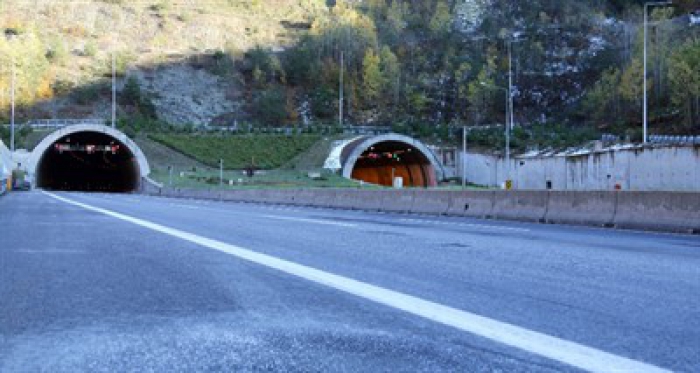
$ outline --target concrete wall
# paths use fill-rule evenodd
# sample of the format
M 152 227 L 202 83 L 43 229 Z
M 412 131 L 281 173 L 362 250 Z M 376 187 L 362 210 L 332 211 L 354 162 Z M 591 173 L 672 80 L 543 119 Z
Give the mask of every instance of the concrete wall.
M 12 170 L 14 167 L 12 160 L 11 154 L 9 150 L 0 139 L 0 194 L 4 194 L 6 190 L 7 186 L 7 180 L 9 180 L 11 176 Z
M 547 182 L 550 181 L 552 190 L 581 190 L 596 191 L 613 190 L 617 183 L 623 190 L 640 191 L 700 191 L 700 147 L 687 146 L 685 147 L 635 147 L 627 149 L 607 149 L 585 153 L 525 156 L 515 156 L 510 163 L 510 175 L 516 189 L 539 190 L 547 190 Z M 499 186 L 506 178 L 506 164 L 502 157 L 480 154 L 468 153 L 465 159 L 460 153 L 460 158 L 466 161 L 466 175 L 469 182 L 490 186 Z
M 404 190 L 313 189 L 289 190 L 229 190 L 225 191 L 185 190 L 172 190 L 164 189 L 151 182 L 142 193 L 170 197 L 304 206 L 327 207 L 358 210 L 484 218 L 550 223 L 572 224 L 678 232 L 700 233 L 700 193 L 676 192 L 644 192 L 608 191 L 604 192 L 556 191 L 476 191 Z

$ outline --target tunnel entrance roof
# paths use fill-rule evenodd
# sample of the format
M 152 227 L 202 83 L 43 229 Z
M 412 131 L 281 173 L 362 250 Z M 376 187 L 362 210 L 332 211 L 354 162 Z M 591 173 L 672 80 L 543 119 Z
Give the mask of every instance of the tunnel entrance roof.
M 367 136 L 356 138 L 344 145 L 340 155 L 340 162 L 342 166 L 342 175 L 347 178 L 356 179 L 383 185 L 392 185 L 394 177 L 402 177 L 406 186 L 432 186 L 444 177 L 443 167 L 435 155 L 428 147 L 418 140 L 407 136 L 396 134 L 388 134 L 376 136 Z
M 32 152 L 28 160 L 26 168 L 30 179 L 38 186 L 53 189 L 121 191 L 132 191 L 137 189 L 142 178 L 150 175 L 150 168 L 144 154 L 135 143 L 120 131 L 104 125 L 82 124 L 63 128 L 54 132 L 41 141 Z

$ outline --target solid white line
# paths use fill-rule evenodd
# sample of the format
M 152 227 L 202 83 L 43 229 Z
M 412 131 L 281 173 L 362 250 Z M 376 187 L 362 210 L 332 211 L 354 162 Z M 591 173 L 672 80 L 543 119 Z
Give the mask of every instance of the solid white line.
M 653 365 L 623 357 L 577 343 L 565 340 L 496 320 L 369 284 L 243 248 L 112 211 L 64 198 L 48 192 L 43 192 L 49 196 L 72 205 L 103 214 L 240 258 L 267 267 L 351 294 L 446 325 L 513 347 L 591 372 L 671 372 Z
M 263 218 L 280 220 L 301 222 L 306 223 L 312 223 L 316 224 L 337 226 L 344 227 L 355 227 L 358 225 L 354 224 L 346 223 L 329 221 L 313 219 L 305 218 L 290 217 L 270 215 L 261 215 Z

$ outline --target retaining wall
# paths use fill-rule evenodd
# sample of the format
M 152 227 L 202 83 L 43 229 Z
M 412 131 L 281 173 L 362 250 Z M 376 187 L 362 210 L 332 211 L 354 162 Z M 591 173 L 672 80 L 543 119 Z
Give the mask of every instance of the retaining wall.
M 277 190 L 241 190 L 213 191 L 173 190 L 160 188 L 156 185 L 144 183 L 143 193 L 178 198 L 189 198 L 331 208 L 454 216 L 583 225 L 691 233 L 700 233 L 700 193 L 685 192 L 573 191 L 466 191 L 321 189 Z
M 677 191 L 700 192 L 700 145 L 690 146 L 656 146 L 648 145 L 625 148 L 612 148 L 595 151 L 584 151 L 571 154 L 514 155 L 507 164 L 502 157 L 487 154 L 469 153 L 465 156 L 460 153 L 460 162 L 465 162 L 466 177 L 469 182 L 490 186 L 499 186 L 508 176 L 513 180 L 514 188 L 520 190 L 564 190 L 587 191 L 613 191 L 617 185 L 625 191 Z M 462 167 L 459 163 L 456 169 L 461 174 Z

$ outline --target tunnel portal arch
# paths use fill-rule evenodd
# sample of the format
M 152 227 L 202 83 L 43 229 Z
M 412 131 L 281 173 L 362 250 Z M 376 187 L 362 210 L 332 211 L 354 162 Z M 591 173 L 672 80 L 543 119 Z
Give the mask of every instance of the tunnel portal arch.
M 342 173 L 343 177 L 388 186 L 394 185 L 392 177 L 402 177 L 405 186 L 414 187 L 428 187 L 435 186 L 444 176 L 443 166 L 434 154 L 428 147 L 418 140 L 407 136 L 395 134 L 388 134 L 384 135 L 360 137 L 346 144 L 341 153 Z
M 27 162 L 27 172 L 35 187 L 58 190 L 129 192 L 137 190 L 140 186 L 142 179 L 150 174 L 150 167 L 145 156 L 139 147 L 122 132 L 107 126 L 95 124 L 80 124 L 59 129 L 42 140 L 33 150 Z

